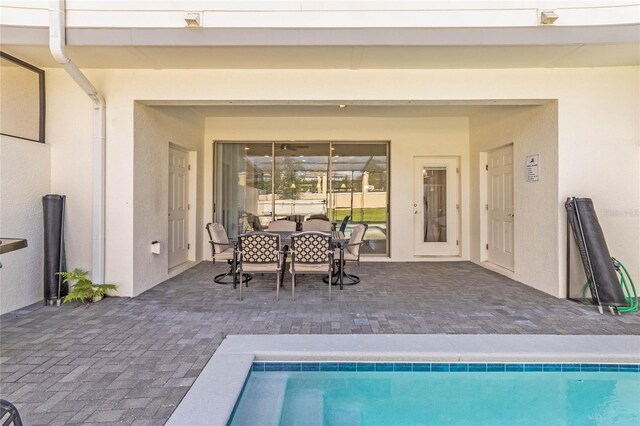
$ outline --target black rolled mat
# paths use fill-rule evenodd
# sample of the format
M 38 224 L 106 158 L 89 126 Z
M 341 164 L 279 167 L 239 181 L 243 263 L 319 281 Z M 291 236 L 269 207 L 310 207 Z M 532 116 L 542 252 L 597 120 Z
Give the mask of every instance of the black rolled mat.
M 609 251 L 591 199 L 587 198 L 568 198 L 565 207 L 575 240 L 580 252 L 586 276 L 588 280 L 594 303 L 606 306 L 627 306 L 627 302 L 620 286 L 617 275 L 613 267 Z

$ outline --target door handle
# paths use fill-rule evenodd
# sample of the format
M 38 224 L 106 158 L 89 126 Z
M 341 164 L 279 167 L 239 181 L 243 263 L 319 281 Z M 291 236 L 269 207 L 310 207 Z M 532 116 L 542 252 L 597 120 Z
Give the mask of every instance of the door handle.
M 507 215 L 511 218 L 514 218 L 514 214 L 509 214 Z

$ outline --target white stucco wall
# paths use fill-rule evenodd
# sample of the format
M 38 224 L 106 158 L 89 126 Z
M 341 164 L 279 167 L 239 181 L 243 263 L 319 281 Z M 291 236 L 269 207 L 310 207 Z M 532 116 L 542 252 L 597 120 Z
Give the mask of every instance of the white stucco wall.
M 92 242 L 92 125 L 92 102 L 88 97 L 66 74 L 57 70 L 58 72 L 47 73 L 46 97 L 47 107 L 46 126 L 46 141 L 51 147 L 51 192 L 66 196 L 65 212 L 67 227 L 65 231 L 67 265 L 69 269 L 79 268 L 91 272 L 93 247 Z
M 197 155 L 196 199 L 189 202 L 196 211 L 196 222 L 188 224 L 196 231 L 196 241 L 189 242 L 196 247 L 195 261 L 202 260 L 203 235 L 204 177 L 204 157 L 203 153 L 204 117 L 200 116 L 189 109 L 172 107 L 151 107 L 136 103 L 134 107 L 134 191 L 133 195 L 134 215 L 133 266 L 133 295 L 137 295 L 168 278 L 168 254 L 167 250 L 168 222 L 167 218 L 168 204 L 167 190 L 168 186 L 168 148 L 170 142 L 190 151 L 195 151 Z M 160 254 L 151 254 L 151 241 L 159 241 L 162 248 Z
M 545 292 L 556 296 L 560 295 L 559 259 L 561 250 L 556 243 L 559 237 L 559 226 L 562 218 L 558 206 L 558 118 L 556 101 L 544 105 L 529 107 L 514 107 L 485 110 L 471 116 L 470 121 L 470 173 L 472 177 L 471 200 L 471 260 L 478 263 L 486 259 L 484 246 L 487 242 L 486 234 L 481 233 L 482 226 L 486 226 L 487 217 L 484 207 L 486 203 L 486 184 L 486 171 L 480 163 L 480 153 L 485 153 L 509 144 L 513 144 L 514 160 L 514 272 L 508 275 L 519 281 Z M 525 169 L 526 156 L 540 154 L 540 180 L 536 182 L 526 182 Z
M 0 270 L 0 315 L 12 311 L 42 300 L 43 295 L 43 218 L 42 197 L 51 191 L 50 164 L 50 145 L 28 141 L 0 135 L 0 237 L 27 238 L 28 247 L 0 256 L 3 266 Z
M 107 281 L 121 285 L 122 294 L 133 295 L 133 234 L 138 231 L 133 219 L 134 157 L 134 136 L 133 109 L 135 100 L 234 101 L 239 99 L 263 101 L 280 100 L 360 100 L 364 101 L 405 100 L 425 100 L 448 102 L 453 100 L 530 99 L 558 99 L 559 194 L 556 206 L 568 195 L 590 195 L 600 206 L 632 212 L 620 215 L 600 215 L 611 251 L 624 260 L 636 278 L 640 270 L 640 237 L 638 211 L 640 204 L 639 140 L 640 74 L 638 66 L 613 68 L 465 70 L 104 70 L 92 69 L 85 72 L 107 99 L 107 250 L 106 269 Z M 70 195 L 77 193 L 76 201 L 83 206 L 79 211 L 90 211 L 90 192 L 79 187 L 90 187 L 90 175 L 83 172 L 91 157 L 85 147 L 91 137 L 90 103 L 59 69 L 47 69 L 47 108 L 58 117 L 48 121 L 48 140 L 52 146 L 52 190 Z M 91 245 L 91 228 L 76 220 L 76 238 L 70 240 L 70 266 L 77 266 L 90 258 L 90 251 L 81 248 Z M 64 146 L 68 153 L 61 158 L 56 155 L 57 146 Z M 560 232 L 557 244 L 564 248 L 564 233 Z M 564 266 L 560 257 L 557 274 L 562 277 Z M 82 172 L 68 165 L 70 157 Z
M 390 252 L 392 260 L 401 261 L 419 260 L 424 258 L 414 257 L 413 239 L 409 237 L 414 235 L 413 194 L 413 157 L 418 156 L 446 156 L 459 157 L 462 170 L 468 170 L 468 121 L 467 117 L 399 118 L 362 117 L 354 118 L 324 117 L 320 118 L 306 117 L 289 118 L 285 117 L 270 118 L 256 117 L 252 118 L 208 118 L 206 128 L 206 158 L 212 158 L 212 141 L 217 140 L 294 140 L 298 141 L 311 140 L 342 141 L 357 140 L 390 141 Z M 469 175 L 462 172 L 460 189 L 462 228 L 459 233 L 462 237 L 461 256 L 453 259 L 469 259 L 468 199 Z M 208 186 L 205 192 L 206 196 L 211 197 L 211 170 L 205 180 Z M 210 207 L 206 213 L 207 217 L 213 217 Z M 437 260 L 452 260 L 443 256 Z

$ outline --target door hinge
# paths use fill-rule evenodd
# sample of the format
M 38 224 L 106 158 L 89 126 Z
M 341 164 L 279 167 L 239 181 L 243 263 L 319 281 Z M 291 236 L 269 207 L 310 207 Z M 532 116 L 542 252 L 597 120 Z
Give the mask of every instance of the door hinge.
M 459 246 L 459 240 L 456 240 L 456 246 Z
M 456 173 L 459 174 L 459 168 L 456 168 Z
M 486 203 L 485 207 L 488 212 L 489 209 L 489 205 L 487 204 Z
M 489 245 L 488 242 L 486 245 L 486 249 L 489 250 Z
M 456 209 L 459 210 L 460 209 L 460 205 L 458 204 L 456 204 Z
M 187 210 L 190 210 L 190 203 L 188 203 L 187 208 Z
M 188 167 L 187 167 L 189 171 L 191 170 L 191 166 L 189 163 Z
M 485 164 L 485 170 L 488 171 L 489 169 L 488 163 L 486 166 Z
M 187 248 L 189 251 L 190 247 L 190 243 L 187 244 Z

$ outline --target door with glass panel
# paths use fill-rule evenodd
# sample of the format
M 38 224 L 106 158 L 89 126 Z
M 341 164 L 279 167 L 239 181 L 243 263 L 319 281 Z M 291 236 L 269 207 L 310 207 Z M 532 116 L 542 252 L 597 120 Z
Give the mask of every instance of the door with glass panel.
M 414 237 L 414 255 L 442 256 L 454 256 L 459 254 L 458 217 L 458 158 L 443 158 L 415 157 L 414 162 L 414 195 L 413 199 Z

